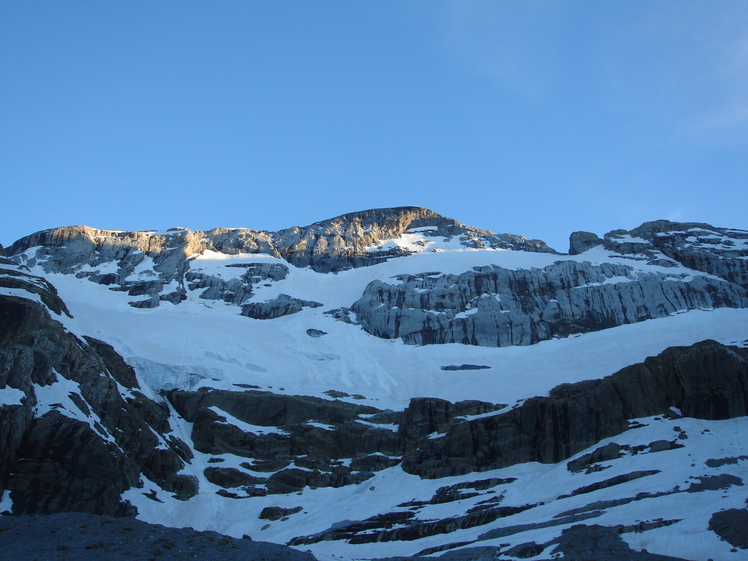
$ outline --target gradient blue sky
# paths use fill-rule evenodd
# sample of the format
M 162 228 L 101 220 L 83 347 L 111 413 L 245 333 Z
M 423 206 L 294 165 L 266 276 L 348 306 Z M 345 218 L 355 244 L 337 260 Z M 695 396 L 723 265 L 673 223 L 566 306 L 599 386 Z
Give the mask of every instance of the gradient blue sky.
M 65 1 L 3 0 L 0 4 L 0 242 L 6 246 L 22 236 L 50 227 L 79 224 L 109 229 L 211 228 L 217 226 L 280 229 L 369 208 L 417 204 L 474 226 L 538 238 L 565 252 L 573 229 L 602 233 L 660 218 L 706 222 L 748 230 L 748 1 L 475 2 L 423 1 Z

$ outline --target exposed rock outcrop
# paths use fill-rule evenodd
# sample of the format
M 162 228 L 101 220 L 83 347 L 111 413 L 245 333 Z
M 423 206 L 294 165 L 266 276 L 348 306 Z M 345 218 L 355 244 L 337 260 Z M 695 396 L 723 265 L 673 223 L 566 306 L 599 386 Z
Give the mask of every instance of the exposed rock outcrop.
M 714 513 L 709 522 L 708 529 L 716 533 L 718 536 L 737 548 L 744 549 L 748 549 L 748 509 L 728 509 Z
M 196 450 L 215 455 L 228 453 L 252 459 L 245 467 L 253 471 L 273 473 L 266 480 L 240 483 L 237 474 L 211 467 L 211 480 L 223 487 L 224 475 L 232 475 L 232 480 L 240 485 L 255 485 L 246 489 L 247 493 L 287 493 L 299 491 L 305 487 L 337 487 L 361 482 L 372 476 L 371 472 L 397 464 L 404 448 L 402 437 L 388 426 L 377 426 L 379 411 L 371 407 L 310 397 L 276 395 L 265 392 L 250 391 L 240 392 L 214 390 L 191 392 L 175 390 L 169 393 L 169 399 L 179 414 L 193 424 L 192 440 Z M 353 458 L 350 468 L 340 464 L 340 459 Z
M 242 310 L 241 315 L 257 319 L 272 319 L 297 313 L 306 307 L 316 308 L 323 306 L 319 302 L 303 300 L 289 296 L 285 294 L 282 294 L 277 297 L 267 302 L 250 303 L 242 306 Z
M 401 338 L 406 344 L 429 344 L 458 343 L 483 346 L 529 345 L 554 337 L 588 332 L 670 315 L 688 310 L 724 307 L 748 307 L 748 299 L 745 288 L 732 282 L 707 276 L 693 277 L 682 272 L 670 274 L 637 272 L 630 266 L 619 264 L 593 265 L 587 262 L 559 261 L 542 269 L 511 270 L 496 266 L 483 266 L 459 275 L 443 274 L 400 275 L 398 283 L 375 281 L 368 285 L 362 297 L 350 307 L 366 332 L 387 339 Z
M 559 386 L 553 389 L 548 397 L 532 398 L 510 411 L 453 425 L 440 438 L 422 438 L 413 443 L 403 457 L 403 469 L 429 479 L 505 467 L 516 463 L 533 461 L 552 463 L 561 461 L 605 438 L 619 434 L 629 427 L 629 420 L 666 413 L 671 407 L 677 407 L 686 416 L 707 419 L 724 419 L 748 415 L 748 351 L 735 347 L 727 347 L 713 341 L 706 341 L 690 347 L 675 347 L 603 379 Z
M 494 404 L 478 401 L 465 401 L 454 403 L 439 398 L 413 398 L 404 412 L 399 427 L 400 434 L 408 441 L 427 436 L 436 433 L 444 433 L 450 426 L 464 421 L 460 417 L 483 414 L 499 410 L 507 406 L 500 404 Z
M 570 236 L 570 242 L 569 255 L 575 255 L 580 254 L 592 248 L 603 244 L 603 240 L 593 233 L 582 231 L 572 232 Z
M 705 223 L 682 223 L 662 220 L 645 223 L 631 231 L 615 230 L 604 235 L 604 248 L 624 254 L 645 256 L 653 264 L 665 264 L 667 260 L 672 260 L 694 270 L 704 272 L 748 288 L 748 237 L 748 231 L 715 227 Z
M 465 225 L 421 207 L 399 207 L 355 212 L 302 227 L 294 227 L 275 232 L 218 228 L 206 232 L 175 228 L 165 232 L 125 232 L 95 229 L 85 226 L 71 226 L 42 231 L 19 240 L 6 249 L 9 256 L 25 255 L 24 260 L 30 267 L 39 264 L 47 271 L 81 275 L 101 284 L 114 285 L 127 292 L 156 294 L 174 280 L 179 284 L 178 292 L 183 294 L 185 282 L 201 282 L 196 277 L 184 279 L 191 257 L 210 251 L 229 255 L 248 254 L 264 254 L 281 258 L 298 267 L 309 267 L 319 272 L 331 272 L 378 263 L 390 258 L 410 254 L 408 250 L 401 247 L 372 251 L 378 244 L 399 238 L 410 229 L 438 239 L 458 238 L 468 247 L 487 247 L 530 251 L 553 252 L 544 242 L 510 234 L 498 234 Z M 136 266 L 147 266 L 146 259 L 153 259 L 151 270 L 155 278 L 147 279 L 137 278 Z M 117 273 L 99 271 L 103 264 L 117 263 Z
M 303 507 L 300 506 L 292 508 L 285 508 L 274 506 L 264 508 L 259 517 L 260 519 L 271 520 L 279 520 L 283 518 L 294 514 L 302 511 Z
M 246 271 L 237 278 L 225 279 L 219 276 L 213 275 L 198 271 L 189 271 L 184 275 L 188 290 L 204 289 L 199 298 L 210 300 L 219 300 L 240 306 L 244 305 L 253 295 L 255 286 L 266 281 L 279 281 L 285 279 L 289 272 L 288 267 L 280 263 L 243 263 L 241 264 L 228 264 L 227 268 L 238 268 Z

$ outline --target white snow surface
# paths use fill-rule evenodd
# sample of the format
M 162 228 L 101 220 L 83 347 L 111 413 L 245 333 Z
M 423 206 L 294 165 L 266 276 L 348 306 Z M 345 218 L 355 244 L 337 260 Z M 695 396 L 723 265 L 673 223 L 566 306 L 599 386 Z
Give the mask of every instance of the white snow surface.
M 0 407 L 19 405 L 21 404 L 21 400 L 25 395 L 23 391 L 19 389 L 8 387 L 0 388 Z
M 177 305 L 163 303 L 155 309 L 134 309 L 127 303 L 134 298 L 71 275 L 47 274 L 74 317 L 61 319 L 69 330 L 107 341 L 137 370 L 142 382 L 155 389 L 211 387 L 229 389 L 235 384 L 255 384 L 264 389 L 285 388 L 286 393 L 324 397 L 330 389 L 363 395 L 368 403 L 383 409 L 403 409 L 412 397 L 426 396 L 457 400 L 472 399 L 508 404 L 537 395 L 543 395 L 558 384 L 602 377 L 676 345 L 689 345 L 708 338 L 729 344 L 748 339 L 748 309 L 722 309 L 691 312 L 568 338 L 545 341 L 532 346 L 492 348 L 454 344 L 417 347 L 369 335 L 357 326 L 338 321 L 323 312 L 352 305 L 375 278 L 397 284 L 396 275 L 428 272 L 458 274 L 477 266 L 492 264 L 511 269 L 543 267 L 563 259 L 594 262 L 617 261 L 641 270 L 679 276 L 693 271 L 683 268 L 660 268 L 630 260 L 613 258 L 601 248 L 595 248 L 578 257 L 506 250 L 471 250 L 416 254 L 372 266 L 329 275 L 293 266 L 281 259 L 264 255 L 228 256 L 212 253 L 195 258 L 192 265 L 210 274 L 237 275 L 244 269 L 224 266 L 228 263 L 282 263 L 290 269 L 286 279 L 257 286 L 253 301 L 266 301 L 283 294 L 323 303 L 321 308 L 305 308 L 299 313 L 270 320 L 257 320 L 239 315 L 239 308 L 221 301 L 199 299 L 200 290 L 188 293 L 189 299 Z M 490 365 L 488 370 L 445 372 L 439 366 L 464 363 Z M 315 339 L 305 333 L 311 327 L 328 333 Z
M 282 430 L 273 427 L 253 425 L 240 420 L 227 413 L 216 406 L 212 406 L 207 408 L 226 420 L 220 423 L 234 426 L 245 432 L 258 435 L 273 434 L 281 434 L 285 435 L 290 434 L 286 431 Z
M 12 512 L 13 503 L 10 497 L 10 491 L 5 489 L 0 497 L 0 513 L 6 512 Z

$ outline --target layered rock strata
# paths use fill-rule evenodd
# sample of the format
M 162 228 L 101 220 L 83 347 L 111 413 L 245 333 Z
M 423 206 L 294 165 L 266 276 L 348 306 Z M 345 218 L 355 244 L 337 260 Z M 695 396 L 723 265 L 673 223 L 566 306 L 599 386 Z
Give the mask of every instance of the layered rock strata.
M 588 332 L 663 317 L 690 310 L 726 307 L 737 308 L 748 307 L 748 298 L 744 286 L 712 276 L 694 277 L 681 271 L 676 273 L 636 271 L 628 265 L 615 263 L 596 265 L 587 262 L 559 261 L 542 269 L 511 270 L 494 265 L 479 267 L 459 275 L 426 273 L 399 276 L 396 283 L 375 281 L 368 285 L 361 299 L 338 313 L 342 318 L 354 311 L 357 322 L 369 333 L 387 339 L 401 338 L 405 343 L 418 345 L 453 343 L 484 346 L 528 345 L 555 337 Z

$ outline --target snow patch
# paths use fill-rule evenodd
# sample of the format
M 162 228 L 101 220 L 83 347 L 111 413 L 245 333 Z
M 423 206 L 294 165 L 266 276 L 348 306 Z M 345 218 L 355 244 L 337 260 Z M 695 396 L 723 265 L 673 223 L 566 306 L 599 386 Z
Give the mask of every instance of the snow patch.
M 12 512 L 13 504 L 12 500 L 10 496 L 10 490 L 4 490 L 0 498 L 0 514 L 6 512 Z
M 139 377 L 149 386 L 157 391 L 168 391 L 174 389 L 190 390 L 195 388 L 205 381 L 222 381 L 227 378 L 220 369 L 199 365 L 178 365 L 161 363 L 141 357 L 128 357 L 127 361 L 136 371 Z
M 212 406 L 207 409 L 227 420 L 219 423 L 234 426 L 245 432 L 257 435 L 277 434 L 282 435 L 287 435 L 291 433 L 275 427 L 253 425 L 240 420 L 216 406 Z
M 21 405 L 21 401 L 25 396 L 24 392 L 19 389 L 8 387 L 0 388 L 0 407 L 3 407 L 17 405 Z

